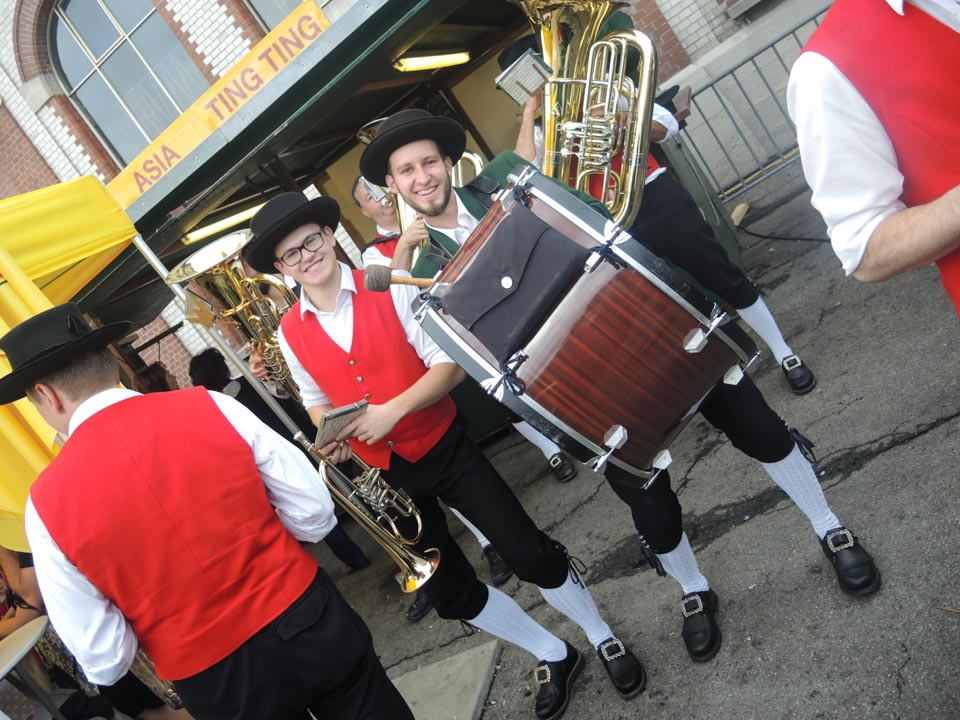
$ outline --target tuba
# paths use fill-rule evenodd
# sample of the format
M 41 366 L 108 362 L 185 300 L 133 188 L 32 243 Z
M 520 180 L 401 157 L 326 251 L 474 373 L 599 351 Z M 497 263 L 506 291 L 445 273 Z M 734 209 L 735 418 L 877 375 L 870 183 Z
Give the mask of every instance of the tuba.
M 282 314 L 296 303 L 296 296 L 280 279 L 268 274 L 247 277 L 239 254 L 252 235 L 249 230 L 243 230 L 215 240 L 191 255 L 172 270 L 166 280 L 170 284 L 193 280 L 214 300 L 218 310 L 212 319 L 233 323 L 245 337 L 257 346 L 271 379 L 281 384 L 291 397 L 300 402 L 299 390 L 291 376 L 277 344 L 277 335 Z M 282 298 L 279 302 L 261 292 L 260 284 L 268 284 Z
M 625 4 L 606 0 L 512 0 L 525 12 L 539 38 L 544 60 L 554 71 L 543 91 L 544 174 L 589 194 L 593 178 L 599 178 L 606 191 L 605 203 L 616 223 L 629 228 L 637 214 L 646 174 L 646 162 L 656 79 L 656 52 L 649 37 L 635 30 L 618 30 L 599 37 L 600 31 L 609 17 Z M 639 83 L 629 77 L 628 54 L 632 51 L 640 54 Z M 619 169 L 613 169 L 610 162 L 622 155 Z
M 300 402 L 299 393 L 277 343 L 281 315 L 297 301 L 293 293 L 281 280 L 269 275 L 246 276 L 239 254 L 251 235 L 248 229 L 216 240 L 194 253 L 174 268 L 167 277 L 168 284 L 194 280 L 213 298 L 217 307 L 215 318 L 231 322 L 250 340 L 260 345 L 271 377 L 279 381 L 291 396 Z M 391 489 L 380 476 L 380 469 L 371 467 L 355 456 L 363 472 L 352 480 L 326 460 L 328 459 L 300 432 L 293 438 L 319 463 L 320 475 L 333 498 L 384 550 L 401 567 L 396 579 L 404 592 L 413 592 L 430 578 L 439 564 L 439 550 L 430 549 L 421 554 L 411 549 L 421 536 L 422 520 L 412 500 L 404 492 Z M 259 286 L 263 282 L 278 290 L 283 301 L 278 303 L 261 292 Z M 406 518 L 415 523 L 415 533 L 409 538 L 397 528 Z

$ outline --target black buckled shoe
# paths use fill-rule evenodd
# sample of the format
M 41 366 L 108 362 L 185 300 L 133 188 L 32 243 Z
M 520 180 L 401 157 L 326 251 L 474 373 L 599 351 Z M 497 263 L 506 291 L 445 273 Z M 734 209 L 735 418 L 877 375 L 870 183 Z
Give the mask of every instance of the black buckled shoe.
M 562 452 L 558 452 L 548 460 L 557 481 L 562 482 L 568 482 L 577 475 L 577 468 Z
M 646 673 L 641 663 L 624 645 L 617 637 L 612 637 L 597 645 L 597 652 L 613 685 L 620 696 L 626 699 L 632 698 L 641 693 L 645 688 L 646 682 Z
M 683 618 L 682 637 L 689 655 L 694 662 L 705 662 L 713 658 L 719 649 L 722 641 L 722 635 L 715 616 L 719 608 L 719 598 L 711 588 L 706 591 L 695 592 L 683 596 L 681 603 Z
M 800 395 L 805 394 L 813 390 L 817 383 L 816 377 L 808 367 L 795 355 L 790 355 L 784 359 L 781 365 L 781 369 L 795 395 Z
M 881 585 L 881 577 L 872 557 L 859 542 L 856 536 L 845 527 L 840 527 L 828 531 L 820 542 L 822 550 L 833 566 L 840 586 L 845 593 L 859 597 L 874 593 Z
M 417 590 L 415 598 L 406 613 L 406 618 L 411 622 L 418 622 L 433 608 L 432 603 L 422 589 Z
M 489 545 L 482 549 L 483 556 L 485 557 L 489 565 L 491 581 L 494 586 L 499 586 L 509 580 L 513 573 L 493 545 Z
M 537 717 L 541 720 L 554 720 L 562 716 L 566 709 L 570 698 L 572 683 L 582 670 L 583 664 L 583 659 L 580 653 L 566 641 L 567 655 L 563 661 L 550 662 L 544 661 L 538 664 L 535 671 L 535 681 L 540 687 L 536 699 L 535 709 Z

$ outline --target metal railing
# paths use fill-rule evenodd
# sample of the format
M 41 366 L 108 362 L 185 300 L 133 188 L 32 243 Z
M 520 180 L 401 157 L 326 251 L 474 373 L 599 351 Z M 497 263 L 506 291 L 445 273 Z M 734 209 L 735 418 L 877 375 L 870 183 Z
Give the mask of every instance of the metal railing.
M 826 10 L 821 10 L 792 29 L 782 34 L 748 58 L 692 93 L 691 113 L 682 137 L 715 188 L 719 188 L 718 195 L 725 202 L 787 166 L 799 158 L 795 129 L 786 109 L 786 88 L 790 69 L 805 42 L 818 26 Z

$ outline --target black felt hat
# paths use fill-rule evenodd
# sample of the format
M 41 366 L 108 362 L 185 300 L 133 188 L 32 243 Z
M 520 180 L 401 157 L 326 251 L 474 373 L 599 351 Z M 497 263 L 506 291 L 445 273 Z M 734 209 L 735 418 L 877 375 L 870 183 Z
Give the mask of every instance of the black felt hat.
M 112 323 L 93 330 L 75 303 L 67 303 L 44 311 L 16 326 L 0 339 L 0 348 L 6 355 L 12 369 L 11 373 L 0 379 L 0 404 L 6 404 L 24 397 L 26 388 L 33 382 L 67 365 L 82 354 L 102 349 L 128 332 L 131 324 L 127 321 Z
M 528 34 L 518 38 L 505 47 L 497 57 L 498 64 L 501 71 L 505 70 L 520 58 L 527 50 L 532 49 L 536 52 L 540 52 L 535 34 Z
M 243 249 L 243 257 L 253 269 L 262 273 L 275 273 L 275 246 L 292 231 L 307 223 L 315 223 L 322 228 L 329 227 L 335 230 L 339 223 L 340 207 L 334 199 L 324 196 L 309 200 L 300 192 L 285 192 L 269 200 L 252 218 L 250 228 L 253 236 Z
M 421 140 L 433 140 L 438 144 L 442 151 L 454 164 L 460 159 L 466 146 L 466 135 L 462 126 L 453 119 L 434 115 L 423 109 L 408 109 L 396 113 L 385 120 L 379 127 L 373 140 L 365 149 L 360 159 L 360 171 L 365 178 L 376 185 L 385 186 L 390 157 L 394 151 L 407 144 Z

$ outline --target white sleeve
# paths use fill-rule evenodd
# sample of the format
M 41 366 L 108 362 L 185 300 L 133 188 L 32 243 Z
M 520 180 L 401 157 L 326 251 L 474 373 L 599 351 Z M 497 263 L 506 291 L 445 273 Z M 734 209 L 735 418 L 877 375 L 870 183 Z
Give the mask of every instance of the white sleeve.
M 406 335 L 408 341 L 413 347 L 417 354 L 428 368 L 441 363 L 454 363 L 449 355 L 441 349 L 414 318 L 413 305 L 420 291 L 414 286 L 392 284 L 390 288 L 395 308 Z
M 390 265 L 392 260 L 383 254 L 379 249 L 377 245 L 372 245 L 365 248 L 361 256 L 361 259 L 364 266 L 377 265 Z
M 249 446 L 267 491 L 269 502 L 275 507 L 281 522 L 299 541 L 320 542 L 336 525 L 333 501 L 317 470 L 302 451 L 262 422 L 253 412 L 233 398 L 218 392 L 209 392 L 220 410 Z
M 828 59 L 814 52 L 804 52 L 792 67 L 787 92 L 788 109 L 796 127 L 804 174 L 812 192 L 812 203 L 824 219 L 834 250 L 848 275 L 858 267 L 874 230 L 884 218 L 905 208 L 900 199 L 903 189 L 903 182 L 892 143 L 875 114 L 857 90 Z
M 675 136 L 679 131 L 679 125 L 674 115 L 664 107 L 658 104 L 654 103 L 652 117 L 652 121 L 661 124 L 666 130 L 666 134 L 664 138 L 657 142 L 662 142 Z
M 40 589 L 48 615 L 58 635 L 77 660 L 90 682 L 101 685 L 113 685 L 129 670 L 138 647 L 136 636 L 120 610 L 107 598 L 68 560 L 54 541 L 28 498 L 25 511 L 25 525 Z
M 300 392 L 302 405 L 307 409 L 320 405 L 326 405 L 331 404 L 329 400 L 302 365 L 285 339 L 282 328 L 278 332 L 278 346 L 286 362 L 292 378 L 296 383 Z

